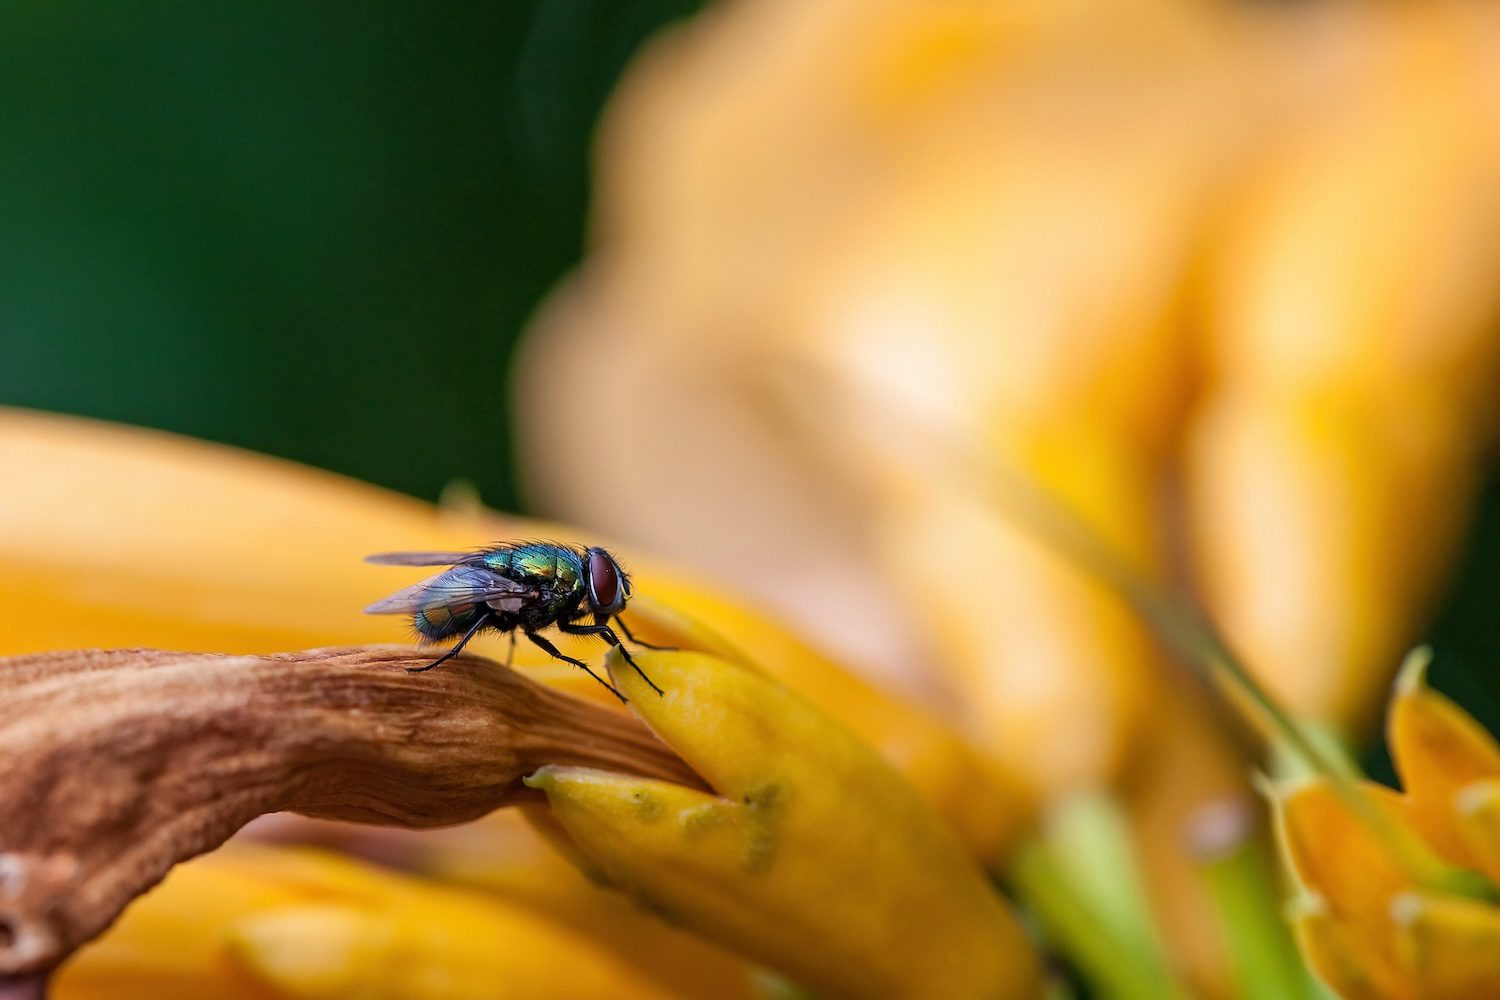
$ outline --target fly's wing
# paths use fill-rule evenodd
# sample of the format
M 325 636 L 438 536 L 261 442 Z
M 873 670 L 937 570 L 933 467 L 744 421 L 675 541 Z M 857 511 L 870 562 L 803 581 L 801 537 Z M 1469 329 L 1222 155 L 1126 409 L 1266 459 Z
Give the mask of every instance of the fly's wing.
M 364 562 L 381 565 L 415 566 L 458 565 L 475 561 L 475 552 L 393 552 L 366 556 Z
M 368 614 L 412 614 L 435 607 L 486 604 L 498 611 L 519 611 L 527 600 L 538 595 L 534 589 L 479 566 L 456 566 L 451 569 L 406 588 L 366 608 Z

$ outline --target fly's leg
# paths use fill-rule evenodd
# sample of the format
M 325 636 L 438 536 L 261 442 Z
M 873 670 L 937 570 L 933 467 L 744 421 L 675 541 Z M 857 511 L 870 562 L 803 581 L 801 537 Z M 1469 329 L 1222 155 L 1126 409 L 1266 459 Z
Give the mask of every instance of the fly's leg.
M 564 633 L 583 636 L 594 635 L 602 637 L 610 646 L 618 648 L 626 661 L 645 682 L 661 697 L 664 693 L 642 670 L 609 626 L 602 624 L 582 624 L 559 622 L 557 627 Z
M 507 669 L 512 669 L 516 643 L 516 633 L 513 629 L 510 634 L 510 641 L 506 665 Z
M 407 673 L 423 672 L 431 669 L 445 662 L 460 653 L 467 644 L 490 619 L 491 614 L 487 612 L 479 617 L 455 646 L 450 650 L 431 663 L 421 667 L 407 668 Z
M 633 635 L 625 621 L 620 616 L 616 615 L 614 620 L 627 639 L 632 643 L 642 647 L 654 650 L 674 650 L 678 647 L 656 645 L 640 640 Z
M 612 685 L 597 674 L 586 664 L 582 661 L 561 653 L 549 640 L 533 632 L 527 631 L 526 635 L 529 640 L 553 657 L 572 664 L 580 668 L 609 690 L 624 704 L 629 704 L 625 696 Z

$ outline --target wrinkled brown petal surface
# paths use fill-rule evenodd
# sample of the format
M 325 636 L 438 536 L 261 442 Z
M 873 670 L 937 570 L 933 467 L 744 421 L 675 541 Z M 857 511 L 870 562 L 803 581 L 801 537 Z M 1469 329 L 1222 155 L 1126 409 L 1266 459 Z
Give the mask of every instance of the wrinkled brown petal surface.
M 399 648 L 337 648 L 267 656 L 231 656 L 150 650 L 76 651 L 0 659 L 0 983 L 19 973 L 49 969 L 108 926 L 130 900 L 158 882 L 173 864 L 216 847 L 248 821 L 267 812 L 290 811 L 316 817 L 417 828 L 457 824 L 530 796 L 520 780 L 545 764 L 579 764 L 705 787 L 692 770 L 633 718 L 549 690 L 489 660 L 463 655 L 428 673 L 406 673 L 432 656 Z

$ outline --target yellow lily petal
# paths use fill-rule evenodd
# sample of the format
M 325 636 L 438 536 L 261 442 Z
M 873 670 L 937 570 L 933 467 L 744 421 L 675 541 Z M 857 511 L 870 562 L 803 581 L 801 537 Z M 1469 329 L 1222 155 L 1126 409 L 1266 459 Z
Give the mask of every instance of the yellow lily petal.
M 140 646 L 240 652 L 267 652 L 349 642 L 411 642 L 409 632 L 399 619 L 362 614 L 363 606 L 410 581 L 361 562 L 371 552 L 407 548 L 469 548 L 492 537 L 538 530 L 534 524 L 440 512 L 430 505 L 307 467 L 171 435 L 64 417 L 0 409 L 0 465 L 29 473 L 7 478 L 6 514 L 0 527 L 0 653 L 94 646 Z M 504 657 L 503 645 L 484 650 Z
M 356 996 L 372 1000 L 518 998 L 646 996 L 666 998 L 673 995 L 620 955 L 598 948 L 584 935 L 522 911 L 433 889 L 431 898 L 374 911 L 347 905 L 323 903 L 271 910 L 246 916 L 228 928 L 227 948 L 250 975 L 272 986 L 279 995 L 316 1000 Z
M 1410 806 L 1412 820 L 1428 841 L 1454 863 L 1483 869 L 1482 858 L 1460 831 L 1458 796 L 1471 784 L 1500 778 L 1500 744 L 1462 708 L 1426 685 L 1426 669 L 1429 658 L 1423 650 L 1409 657 L 1397 683 L 1388 718 L 1388 744 Z M 1492 862 L 1500 846 L 1485 850 Z
M 1399 929 L 1398 952 L 1416 982 L 1420 984 L 1419 996 L 1426 1000 L 1466 1000 L 1493 995 L 1500 980 L 1500 907 L 1469 899 L 1409 893 L 1396 899 L 1392 913 Z
M 1344 1000 L 1414 1000 L 1419 994 L 1408 976 L 1378 950 L 1353 926 L 1336 918 L 1314 897 L 1292 921 L 1299 946 L 1310 967 L 1324 983 Z
M 1038 987 L 1037 961 L 1022 930 L 957 841 L 907 784 L 863 744 L 808 703 L 758 672 L 702 653 L 655 653 L 637 657 L 667 694 L 658 698 L 612 655 L 612 674 L 645 720 L 719 790 L 721 798 L 666 784 L 584 769 L 546 768 L 534 779 L 578 849 L 613 882 L 676 920 L 765 962 L 813 989 L 845 996 L 1030 996 Z
M 1465 851 L 1465 855 L 1475 868 L 1500 886 L 1500 780 L 1485 780 L 1465 787 L 1457 793 L 1454 802 L 1454 826 Z
M 1395 930 L 1389 915 L 1390 901 L 1402 892 L 1416 888 L 1411 876 L 1401 868 L 1380 840 L 1326 781 L 1316 779 L 1286 792 L 1279 792 L 1279 824 L 1284 848 L 1301 885 L 1326 902 L 1329 914 L 1359 937 L 1368 948 L 1389 956 Z M 1374 808 L 1383 811 L 1394 825 L 1406 823 L 1404 803 L 1399 795 L 1381 786 L 1367 783 L 1362 786 Z
M 255 978 L 271 985 L 275 992 L 291 997 L 308 998 L 366 995 L 361 988 L 371 984 L 389 984 L 394 990 L 383 995 L 398 997 L 409 984 L 402 982 L 404 968 L 424 965 L 425 941 L 403 941 L 396 936 L 393 920 L 350 905 L 326 903 L 272 909 L 242 917 L 228 929 L 226 948 Z M 457 981 L 446 983 L 450 990 L 472 984 L 475 977 L 458 974 Z M 429 996 L 446 995 L 436 991 L 418 991 Z

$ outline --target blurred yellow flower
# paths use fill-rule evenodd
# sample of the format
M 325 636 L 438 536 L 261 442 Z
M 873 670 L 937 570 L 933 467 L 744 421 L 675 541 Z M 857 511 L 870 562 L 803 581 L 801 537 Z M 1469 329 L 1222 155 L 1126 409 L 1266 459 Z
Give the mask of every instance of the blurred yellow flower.
M 547 508 L 739 582 L 831 651 L 939 706 L 1042 807 L 1077 792 L 1121 792 L 1178 962 L 1208 991 L 1227 987 L 1199 876 L 1180 851 L 1183 819 L 1217 797 L 1244 792 L 1242 752 L 1116 599 L 947 472 L 931 448 L 884 448 L 915 424 L 1044 484 L 1149 576 L 1192 583 L 1258 678 L 1294 712 L 1352 737 L 1370 729 L 1393 662 L 1415 640 L 1450 565 L 1475 495 L 1500 318 L 1494 266 L 1500 239 L 1500 93 L 1490 71 L 1500 53 L 1500 20 L 1472 5 L 1204 5 L 1165 0 L 972 2 L 968 0 L 749 0 L 716 6 L 654 43 L 628 72 L 602 124 L 592 253 L 534 320 L 515 384 L 528 480 Z M 562 370 L 614 419 L 554 412 L 535 392 Z M 600 474 L 619 486 L 603 498 L 593 484 Z M 585 461 L 551 462 L 564 445 Z

